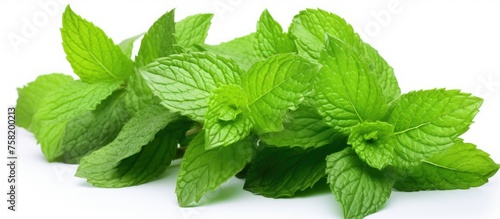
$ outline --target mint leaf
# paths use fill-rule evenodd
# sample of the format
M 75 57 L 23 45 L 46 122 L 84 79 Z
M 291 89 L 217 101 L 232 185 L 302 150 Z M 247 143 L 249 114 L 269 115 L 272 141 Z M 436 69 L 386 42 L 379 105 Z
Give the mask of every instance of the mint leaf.
M 133 73 L 133 63 L 109 37 L 99 28 L 90 22 L 82 18 L 73 12 L 68 5 L 63 15 L 63 26 L 61 30 L 64 50 L 67 56 L 67 59 L 71 65 L 74 71 L 80 78 L 83 82 L 94 83 L 109 81 L 120 81 L 126 79 L 129 75 Z
M 185 115 L 196 121 L 202 122 L 207 109 L 207 100 L 212 90 L 223 85 L 236 84 L 240 84 L 240 76 L 243 72 L 234 61 L 213 54 L 193 52 L 193 53 L 174 55 L 165 58 L 161 58 L 141 69 L 142 76 L 149 86 L 155 95 L 161 99 L 161 104 L 174 112 L 179 112 L 183 115 Z
M 372 167 L 381 170 L 389 164 L 390 166 L 393 155 L 394 146 L 395 142 L 392 135 L 395 127 L 387 123 L 378 121 L 376 122 L 365 122 L 357 125 L 352 128 L 351 133 L 348 139 L 348 144 L 352 145 L 352 147 L 358 155 L 361 160 L 362 160 Z
M 456 139 L 467 130 L 482 103 L 482 99 L 470 95 L 456 90 L 450 90 L 439 89 L 435 90 L 415 91 L 403 95 L 398 99 L 393 108 L 387 116 L 386 121 L 394 126 L 394 135 L 397 141 L 394 150 L 394 165 L 401 166 L 418 165 L 420 161 L 429 157 L 453 145 Z
M 166 126 L 180 119 L 178 114 L 168 112 L 163 107 L 152 105 L 152 106 L 139 112 L 126 123 L 122 130 L 114 140 L 109 144 L 95 151 L 81 160 L 76 176 L 86 178 L 88 182 L 96 186 L 103 187 L 121 187 L 142 184 L 153 180 L 161 175 L 174 159 L 179 137 L 185 134 L 186 128 L 178 125 Z
M 216 147 L 229 145 L 243 139 L 249 135 L 253 124 L 252 120 L 242 112 L 248 107 L 248 100 L 246 95 L 240 87 L 236 85 L 224 85 L 212 91 L 208 101 L 208 107 L 204 123 L 206 149 L 216 148 Z
M 254 48 L 255 33 L 253 33 L 242 37 L 236 38 L 230 41 L 222 43 L 218 45 L 211 45 L 199 44 L 198 46 L 199 48 L 208 52 L 229 58 L 234 60 L 243 69 L 247 70 L 255 63 L 260 60 Z
M 156 59 L 161 57 L 165 57 L 175 53 L 174 45 L 176 44 L 175 31 L 175 25 L 174 18 L 175 10 L 171 10 L 160 17 L 150 28 L 144 36 L 141 41 L 141 45 L 137 56 L 135 59 L 135 64 L 136 68 L 142 67 L 152 62 Z
M 399 87 L 398 82 L 395 76 L 393 68 L 389 65 L 383 57 L 379 55 L 378 51 L 376 50 L 368 44 L 364 43 L 363 45 L 362 52 L 360 52 L 372 73 L 374 73 L 378 81 L 378 82 L 382 89 L 386 98 L 387 103 L 390 103 L 401 95 L 401 91 Z
M 40 107 L 33 117 L 33 122 L 32 126 L 36 137 L 41 146 L 43 153 L 48 161 L 54 161 L 60 158 L 63 153 L 63 148 L 59 146 L 67 123 L 83 112 L 95 109 L 100 102 L 107 97 L 120 86 L 120 82 L 103 82 L 91 84 L 84 83 L 80 81 L 72 81 L 61 86 L 49 93 L 40 103 Z
M 322 51 L 325 45 L 325 36 L 328 32 L 332 36 L 340 41 L 343 41 L 346 45 L 355 46 L 362 43 L 358 35 L 354 31 L 352 27 L 343 19 L 336 15 L 320 9 L 307 9 L 302 11 L 297 15 L 293 19 L 289 29 L 290 33 L 295 40 L 300 55 L 308 56 L 314 59 L 319 59 L 321 51 Z
M 263 58 L 267 58 L 274 55 L 284 53 L 296 52 L 297 50 L 294 41 L 289 37 L 287 33 L 284 33 L 282 28 L 280 24 L 276 21 L 272 17 L 268 10 L 264 10 L 260 17 L 260 19 L 257 24 L 257 30 L 255 36 L 255 44 L 256 51 L 260 51 L 257 53 Z
M 350 47 L 354 54 L 359 57 L 361 61 L 365 62 L 368 66 L 370 71 L 374 73 L 382 89 L 388 103 L 397 98 L 401 92 L 392 68 L 388 64 L 370 45 L 363 43 L 358 34 L 354 32 L 353 28 L 345 20 L 338 16 L 320 9 L 306 9 L 295 16 L 290 27 L 290 33 L 294 38 L 298 48 L 299 54 L 310 57 L 314 59 L 319 59 L 321 52 L 325 46 L 325 35 L 329 34 L 334 38 Z
M 310 80 L 315 77 L 319 67 L 306 59 L 297 55 L 289 54 L 283 54 L 268 58 L 267 60 L 256 63 L 242 77 L 242 88 L 247 94 L 249 101 L 249 115 L 255 120 L 255 127 L 258 132 L 262 133 L 279 131 L 283 129 L 283 118 L 287 110 L 292 109 L 296 109 L 301 101 L 305 98 L 306 94 L 311 91 Z
M 125 92 L 124 90 L 118 90 L 101 102 L 94 111 L 85 111 L 72 120 L 68 122 L 62 138 L 61 145 L 64 151 L 63 158 L 65 163 L 78 163 L 81 158 L 102 147 L 113 141 L 129 118 L 130 117 L 127 111 L 124 100 Z
M 346 148 L 340 152 L 334 153 L 326 158 L 327 164 L 326 171 L 327 175 L 327 181 L 338 202 L 342 205 L 343 213 L 345 218 L 363 218 L 368 215 L 375 212 L 381 208 L 390 196 L 393 182 L 381 172 L 368 166 L 359 159 L 354 151 L 350 148 Z
M 126 39 L 119 43 L 118 45 L 122 51 L 125 55 L 126 56 L 130 58 L 132 57 L 133 45 L 137 39 L 143 35 L 144 34 L 140 34 Z
M 208 192 L 217 188 L 223 183 L 243 169 L 247 163 L 251 160 L 253 152 L 253 144 L 247 139 L 225 147 L 221 147 L 209 150 L 205 150 L 204 134 L 206 134 L 202 131 L 192 140 L 186 151 L 177 179 L 176 193 L 180 207 L 188 206 L 197 202 Z
M 287 113 L 283 122 L 283 131 L 271 132 L 260 135 L 259 138 L 268 144 L 276 146 L 296 146 L 304 148 L 314 147 L 318 147 L 329 144 L 337 138 L 339 134 L 334 131 L 331 127 L 324 123 L 321 117 L 314 108 L 304 105 L 300 105 L 298 109 Z
M 154 96 L 152 91 L 148 86 L 146 82 L 141 76 L 139 71 L 135 71 L 129 78 L 127 85 L 127 92 L 125 95 L 125 101 L 127 109 L 129 114 L 133 115 L 137 112 L 159 102 Z
M 276 148 L 271 146 L 265 148 L 258 153 L 250 168 L 245 182 L 244 189 L 256 194 L 262 195 L 266 197 L 278 198 L 283 197 L 293 197 L 297 191 L 303 191 L 312 187 L 321 179 L 325 176 L 325 171 L 326 167 L 325 160 L 326 156 L 338 150 L 341 145 L 328 145 L 317 149 L 307 150 L 298 147 L 290 148 L 282 147 Z
M 198 44 L 204 44 L 205 40 L 208 35 L 208 31 L 211 24 L 211 19 L 213 18 L 213 14 L 199 14 L 195 15 L 189 16 L 180 21 L 176 23 L 175 30 L 176 28 L 176 33 L 177 45 L 178 45 L 184 48 L 191 48 Z
M 328 35 L 326 39 L 326 49 L 321 54 L 320 62 L 324 65 L 319 74 L 316 86 L 317 93 L 315 97 L 316 99 L 319 113 L 323 116 L 326 123 L 344 134 L 349 134 L 351 128 L 359 123 L 366 121 L 375 121 L 381 119 L 385 114 L 387 110 L 387 105 L 381 89 L 374 75 L 369 71 L 368 67 L 347 45 L 333 37 Z
M 142 40 L 140 50 L 135 62 L 136 70 L 129 78 L 127 88 L 128 91 L 125 98 L 127 107 L 130 114 L 134 114 L 139 111 L 148 107 L 156 101 L 151 90 L 140 74 L 138 69 L 160 57 L 165 57 L 177 52 L 175 46 L 176 42 L 175 35 L 174 10 L 171 11 L 166 13 L 159 18 L 149 29 Z
M 54 90 L 63 85 L 74 80 L 71 76 L 61 74 L 53 73 L 54 74 L 43 75 L 39 76 L 35 81 L 29 83 L 25 86 L 17 89 L 18 93 L 18 97 L 16 105 L 16 126 L 22 127 L 31 132 L 35 132 L 31 127 L 33 117 L 36 112 L 41 106 L 40 104 L 42 99 L 49 94 Z
M 447 149 L 423 161 L 417 166 L 402 170 L 402 174 L 394 186 L 397 190 L 406 191 L 431 190 L 437 189 L 441 190 L 458 189 L 467 189 L 471 187 L 475 187 L 480 186 L 488 182 L 488 178 L 492 176 L 498 171 L 499 167 L 490 157 L 489 154 L 477 149 L 475 145 L 468 143 L 457 143 Z

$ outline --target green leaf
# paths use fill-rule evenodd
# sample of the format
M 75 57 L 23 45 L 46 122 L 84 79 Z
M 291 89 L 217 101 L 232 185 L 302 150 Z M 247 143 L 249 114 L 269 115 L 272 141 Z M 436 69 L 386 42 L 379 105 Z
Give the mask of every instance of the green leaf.
M 246 95 L 240 87 L 236 85 L 224 85 L 212 91 L 208 101 L 208 107 L 204 122 L 205 136 L 205 144 L 206 149 L 216 148 L 222 146 L 227 146 L 238 141 L 243 139 L 249 135 L 253 126 L 251 118 L 241 112 L 248 107 L 248 100 Z
M 135 59 L 135 67 L 140 68 L 152 62 L 156 59 L 162 57 L 166 57 L 170 55 L 175 53 L 174 45 L 176 44 L 175 31 L 175 25 L 174 18 L 175 10 L 171 10 L 160 17 L 150 28 L 144 36 L 141 41 L 141 45 L 137 56 Z
M 174 159 L 179 137 L 185 134 L 187 128 L 178 125 L 169 126 L 181 118 L 178 114 L 172 113 L 160 106 L 152 105 L 152 106 L 139 112 L 126 123 L 122 130 L 114 140 L 109 144 L 95 151 L 81 160 L 76 176 L 86 178 L 88 182 L 95 186 L 104 187 L 121 187 L 142 184 L 153 180 L 157 178 L 161 175 Z
M 109 37 L 98 27 L 73 12 L 68 5 L 63 15 L 63 26 L 61 30 L 64 50 L 67 56 L 67 59 L 71 65 L 75 73 L 80 77 L 82 81 L 89 83 L 94 83 L 110 81 L 120 81 L 126 79 L 129 75 L 133 73 L 133 63 Z
M 338 16 L 320 9 L 306 9 L 295 16 L 290 27 L 289 32 L 295 40 L 300 54 L 315 59 L 319 59 L 321 52 L 325 46 L 325 35 L 328 34 L 350 47 L 355 54 L 368 65 L 370 71 L 374 73 L 383 91 L 388 103 L 397 98 L 401 92 L 392 68 L 388 64 L 378 53 L 374 48 L 367 44 L 362 42 L 358 34 L 354 32 L 353 28 L 345 20 Z
M 189 16 L 180 21 L 176 23 L 176 33 L 177 45 L 178 45 L 184 48 L 191 48 L 198 44 L 203 44 L 208 34 L 209 29 L 211 24 L 211 19 L 213 18 L 213 14 L 198 14 L 196 15 Z
M 132 57 L 133 45 L 137 39 L 143 35 L 144 34 L 140 34 L 126 39 L 119 43 L 118 45 L 121 49 L 124 54 L 128 57 L 130 58 Z
M 327 43 L 326 48 L 321 55 L 320 62 L 324 65 L 320 73 L 315 87 L 317 92 L 315 97 L 317 102 L 319 113 L 323 116 L 326 123 L 344 134 L 349 134 L 351 128 L 356 125 L 365 121 L 375 121 L 381 119 L 385 114 L 387 110 L 387 105 L 381 89 L 375 77 L 369 70 L 367 65 L 344 43 L 331 36 L 327 36 Z
M 325 160 L 326 156 L 338 150 L 340 145 L 328 145 L 317 149 L 307 150 L 297 147 L 292 148 L 280 147 L 267 147 L 257 153 L 256 157 L 248 171 L 248 175 L 245 182 L 244 189 L 253 193 L 273 198 L 288 197 L 293 197 L 297 191 L 303 191 L 312 187 L 322 178 L 326 175 L 325 172 L 326 167 Z
M 348 144 L 351 145 L 361 160 L 362 160 L 372 167 L 381 170 L 391 163 L 393 156 L 395 142 L 392 135 L 395 128 L 390 124 L 378 121 L 376 122 L 365 122 L 354 126 L 348 139 Z
M 210 45 L 200 44 L 197 46 L 201 49 L 211 53 L 226 57 L 232 59 L 237 62 L 240 67 L 247 70 L 255 63 L 260 60 L 254 48 L 255 33 L 253 33 L 242 37 L 236 38 L 230 41 L 222 43 L 218 45 Z
M 284 129 L 282 131 L 266 133 L 259 136 L 261 140 L 271 145 L 278 146 L 296 146 L 304 148 L 315 147 L 319 147 L 330 143 L 340 135 L 331 128 L 331 127 L 324 123 L 321 117 L 314 108 L 304 105 L 300 105 L 298 109 L 287 113 L 283 122 Z
M 125 95 L 125 101 L 128 113 L 132 115 L 141 110 L 147 108 L 151 105 L 160 102 L 154 97 L 153 93 L 149 87 L 146 82 L 141 76 L 139 71 L 135 71 L 133 75 L 131 75 L 128 81 L 127 86 L 127 92 Z
M 62 138 L 61 145 L 64 151 L 63 158 L 65 163 L 79 163 L 81 158 L 102 147 L 113 141 L 130 117 L 125 106 L 124 100 L 125 90 L 118 90 L 99 104 L 95 110 L 91 111 L 86 111 L 76 117 L 68 122 Z
M 328 175 L 327 178 L 330 188 L 337 200 L 342 206 L 344 218 L 360 219 L 379 210 L 384 204 L 390 196 L 393 183 L 384 173 L 368 166 L 359 159 L 352 148 L 347 148 L 342 151 L 335 153 L 327 157 L 327 164 L 326 171 Z
M 161 104 L 174 112 L 179 112 L 183 115 L 185 115 L 196 121 L 202 122 L 208 106 L 207 100 L 212 90 L 223 85 L 236 84 L 240 84 L 240 76 L 243 72 L 234 61 L 213 54 L 193 52 L 185 54 L 173 55 L 165 58 L 161 58 L 141 69 L 141 74 L 155 95 L 161 99 Z
M 244 140 L 225 147 L 220 147 L 209 150 L 205 150 L 204 134 L 206 134 L 202 131 L 192 140 L 186 151 L 177 179 L 176 194 L 180 206 L 185 207 L 196 203 L 208 192 L 217 188 L 223 183 L 233 176 L 240 172 L 251 159 L 254 150 L 253 145 L 250 141 Z
M 299 54 L 310 57 L 314 59 L 319 59 L 321 51 L 324 49 L 325 35 L 328 33 L 335 38 L 350 46 L 356 47 L 363 42 L 354 31 L 352 27 L 342 18 L 332 13 L 319 9 L 307 9 L 302 11 L 293 18 L 289 32 L 295 40 L 299 51 Z
M 386 98 L 387 103 L 390 103 L 396 99 L 401 95 L 401 91 L 399 87 L 398 82 L 395 76 L 393 68 L 389 65 L 385 59 L 383 59 L 381 55 L 372 47 L 368 44 L 364 43 L 363 50 L 361 50 L 365 52 L 359 52 L 364 55 L 362 55 L 372 73 L 374 73 L 378 81 L 378 82 L 382 89 Z
M 482 103 L 482 99 L 463 93 L 458 90 L 450 90 L 438 89 L 436 90 L 415 91 L 402 95 L 397 101 L 394 107 L 387 116 L 386 121 L 395 127 L 394 134 L 397 141 L 394 150 L 395 154 L 394 165 L 399 166 L 406 166 L 419 164 L 421 160 L 428 158 L 437 153 L 453 145 L 456 139 L 467 130 Z
M 54 90 L 63 85 L 74 80 L 71 76 L 61 74 L 53 73 L 55 74 L 42 75 L 38 77 L 35 81 L 29 83 L 25 86 L 17 89 L 18 93 L 18 97 L 16 105 L 16 126 L 22 127 L 31 132 L 35 132 L 31 127 L 33 117 L 36 112 L 41 106 L 40 104 L 42 99 L 49 94 Z
M 54 161 L 61 158 L 63 151 L 61 144 L 61 140 L 67 123 L 85 111 L 94 110 L 100 102 L 109 96 L 115 90 L 120 86 L 120 82 L 104 82 L 89 84 L 79 81 L 72 81 L 61 86 L 49 93 L 40 103 L 40 107 L 34 116 L 32 125 L 34 132 L 36 138 L 41 145 L 42 151 L 48 161 Z
M 255 36 L 256 37 L 255 44 L 255 49 L 262 58 L 267 58 L 276 54 L 296 52 L 297 50 L 294 41 L 290 38 L 288 34 L 283 32 L 281 25 L 276 21 L 273 18 L 267 9 L 261 14 L 259 22 L 257 24 L 257 30 Z
M 297 108 L 299 104 L 312 89 L 310 81 L 315 77 L 319 67 L 306 59 L 297 55 L 289 54 L 283 54 L 271 57 L 264 61 L 259 62 L 252 66 L 247 73 L 242 76 L 242 87 L 249 99 L 249 115 L 254 119 L 256 130 L 261 133 L 281 131 L 283 128 L 283 119 L 287 110 L 291 109 L 293 110 Z
M 142 39 L 138 55 L 135 62 L 136 70 L 129 78 L 127 86 L 127 93 L 125 99 L 128 111 L 132 115 L 141 110 L 147 108 L 151 105 L 157 103 L 152 91 L 142 77 L 138 69 L 138 68 L 142 67 L 158 58 L 165 57 L 177 53 L 176 47 L 174 15 L 175 11 L 173 10 L 166 13 L 159 18 L 149 29 Z
M 492 176 L 498 171 L 499 167 L 490 157 L 488 154 L 478 149 L 472 144 L 459 142 L 444 151 L 435 155 L 428 159 L 421 162 L 420 165 L 405 169 L 400 171 L 400 177 L 396 183 L 395 188 L 402 191 L 435 190 L 466 189 L 483 185 L 488 182 L 488 178 Z

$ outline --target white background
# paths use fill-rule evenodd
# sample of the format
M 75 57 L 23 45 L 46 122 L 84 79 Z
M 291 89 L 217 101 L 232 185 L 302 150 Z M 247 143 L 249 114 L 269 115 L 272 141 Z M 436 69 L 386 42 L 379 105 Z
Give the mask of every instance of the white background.
M 215 12 L 207 43 L 219 43 L 254 31 L 256 22 L 264 9 L 268 8 L 273 16 L 286 28 L 297 11 L 307 8 L 321 8 L 338 14 L 343 17 L 377 49 L 394 68 L 403 92 L 417 89 L 456 88 L 484 98 L 484 103 L 468 133 L 463 136 L 466 141 L 476 143 L 478 147 L 490 153 L 494 160 L 500 162 L 499 135 L 500 113 L 500 4 L 495 1 L 460 1 L 404 0 L 354 1 L 253 1 L 231 0 L 203 1 L 102 1 L 37 0 L 33 1 L 0 1 L 0 43 L 1 109 L 1 124 L 6 124 L 7 105 L 14 105 L 17 97 L 16 89 L 35 79 L 38 75 L 55 72 L 72 74 L 72 70 L 65 58 L 60 38 L 61 16 L 66 4 L 70 3 L 74 11 L 99 26 L 116 42 L 146 31 L 151 24 L 166 11 L 176 7 L 177 20 L 188 15 L 205 12 Z M 19 128 L 18 141 L 19 166 L 18 173 L 18 212 L 9 213 L 4 204 L 0 205 L 2 218 L 21 218 L 47 216 L 52 218 L 129 217 L 194 219 L 199 218 L 342 218 L 341 210 L 334 198 L 327 190 L 313 194 L 305 194 L 297 198 L 276 200 L 254 195 L 241 189 L 244 181 L 233 179 L 208 196 L 200 207 L 183 209 L 178 207 L 175 195 L 175 176 L 178 171 L 178 162 L 166 172 L 161 179 L 144 185 L 119 189 L 103 189 L 90 186 L 82 179 L 74 177 L 76 166 L 45 161 L 39 147 L 31 134 Z M 490 179 L 489 183 L 481 187 L 468 190 L 419 192 L 412 193 L 394 192 L 382 210 L 368 218 L 500 218 L 500 174 Z M 3 160 L 0 188 L 5 203 L 7 169 Z M 22 44 L 13 43 L 8 37 L 24 37 Z M 47 12 L 42 5 L 51 2 L 55 4 Z M 2 139 L 6 138 L 6 125 L 2 125 Z M 27 32 L 22 30 L 30 25 L 34 26 Z M 6 149 L 2 148 L 1 154 L 6 154 Z

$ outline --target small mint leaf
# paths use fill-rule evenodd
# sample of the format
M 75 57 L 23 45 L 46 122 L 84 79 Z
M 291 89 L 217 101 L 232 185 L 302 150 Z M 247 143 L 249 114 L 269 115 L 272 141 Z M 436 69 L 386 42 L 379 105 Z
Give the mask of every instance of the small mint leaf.
M 129 75 L 133 73 L 133 63 L 109 37 L 98 27 L 73 12 L 68 5 L 63 15 L 63 26 L 61 30 L 64 50 L 67 56 L 67 59 L 71 65 L 74 71 L 80 78 L 83 82 L 90 83 L 94 83 L 110 81 L 124 81 Z
M 498 165 L 492 160 L 488 154 L 478 149 L 473 144 L 460 142 L 455 144 L 447 149 L 421 162 L 419 165 L 399 170 L 400 175 L 394 187 L 399 190 L 404 191 L 433 190 L 467 189 L 471 187 L 475 187 L 480 186 L 488 182 L 488 178 L 493 176 L 499 169 Z
M 198 44 L 204 44 L 205 40 L 208 35 L 208 31 L 210 27 L 211 23 L 211 19 L 213 18 L 213 14 L 199 14 L 195 15 L 189 16 L 176 23 L 175 29 L 177 42 L 177 45 L 187 49 L 192 48 Z
M 283 119 L 288 109 L 296 109 L 306 96 L 312 89 L 309 81 L 315 77 L 319 67 L 306 59 L 297 55 L 289 54 L 282 54 L 271 57 L 264 61 L 259 62 L 253 65 L 247 73 L 242 76 L 242 87 L 249 99 L 249 115 L 254 119 L 256 130 L 260 133 L 273 132 L 283 130 Z
M 153 106 L 140 111 L 126 123 L 116 138 L 109 144 L 95 151 L 81 160 L 76 176 L 86 178 L 88 182 L 95 186 L 104 187 L 121 187 L 142 184 L 154 180 L 162 174 L 174 158 L 179 138 L 184 135 L 188 127 L 182 124 L 175 123 L 181 118 L 178 114 L 172 113 L 160 106 L 151 105 Z
M 48 161 L 54 161 L 61 158 L 63 154 L 63 149 L 61 146 L 61 140 L 68 122 L 75 118 L 85 111 L 94 110 L 100 102 L 109 96 L 115 90 L 120 86 L 121 82 L 104 82 L 89 84 L 79 81 L 72 81 L 61 86 L 49 93 L 40 101 L 40 107 L 36 112 L 33 119 L 34 134 L 41 146 L 43 153 Z
M 321 52 L 325 46 L 324 37 L 328 34 L 345 44 L 353 50 L 375 75 L 381 87 L 386 98 L 387 103 L 391 102 L 399 96 L 401 92 L 392 68 L 388 64 L 379 54 L 376 50 L 366 43 L 363 43 L 358 34 L 354 32 L 353 28 L 342 18 L 332 13 L 319 9 L 306 9 L 295 16 L 289 30 L 295 41 L 299 50 L 299 54 L 310 57 L 314 59 L 319 59 Z
M 325 160 L 326 156 L 336 151 L 343 146 L 345 146 L 345 141 L 343 145 L 326 145 L 322 147 L 308 150 L 297 147 L 292 148 L 288 147 L 274 147 L 270 146 L 260 150 L 247 173 L 248 175 L 245 182 L 244 189 L 253 193 L 273 198 L 288 197 L 293 197 L 296 192 L 303 191 L 312 187 L 326 175 L 325 172 L 326 167 Z
M 152 25 L 144 36 L 141 42 L 141 46 L 135 63 L 136 68 L 133 74 L 129 77 L 127 87 L 127 93 L 125 97 L 127 108 L 130 114 L 135 114 L 136 112 L 146 108 L 153 104 L 157 103 L 151 90 L 140 74 L 138 68 L 143 66 L 153 61 L 158 58 L 168 56 L 177 52 L 175 44 L 176 42 L 175 35 L 174 10 L 170 11 L 163 15 Z
M 394 126 L 394 134 L 396 141 L 394 151 L 395 155 L 393 164 L 397 166 L 405 166 L 418 165 L 420 161 L 430 157 L 453 145 L 458 137 L 468 129 L 473 119 L 482 103 L 482 99 L 470 95 L 456 90 L 451 90 L 437 89 L 435 90 L 415 91 L 402 95 L 395 103 L 394 107 L 388 114 L 386 121 Z
M 22 127 L 31 132 L 35 131 L 31 128 L 33 117 L 41 106 L 40 104 L 44 98 L 54 90 L 63 85 L 74 80 L 71 76 L 55 73 L 52 74 L 44 75 L 39 76 L 35 81 L 29 83 L 25 86 L 17 89 L 18 93 L 18 97 L 16 105 L 16 126 Z
M 240 172 L 251 159 L 254 151 L 253 145 L 250 141 L 246 140 L 241 141 L 234 144 L 209 150 L 205 149 L 204 134 L 203 130 L 190 142 L 183 159 L 177 179 L 176 190 L 177 198 L 180 206 L 184 207 L 192 205 L 196 203 L 208 192 L 217 188 L 223 183 Z
M 223 85 L 234 84 L 239 84 L 241 80 L 240 75 L 244 72 L 235 62 L 229 59 L 208 53 L 193 52 L 193 53 L 180 54 L 158 59 L 154 62 L 141 69 L 142 76 L 154 94 L 161 100 L 161 104 L 174 112 L 179 112 L 183 115 L 189 116 L 192 119 L 199 122 L 203 121 L 208 106 L 207 100 L 212 90 Z
M 130 117 L 126 109 L 124 100 L 125 92 L 124 90 L 117 90 L 98 105 L 95 110 L 89 111 L 85 111 L 68 122 L 62 138 L 61 145 L 64 151 L 63 158 L 64 162 L 69 163 L 78 163 L 80 159 L 114 140 Z
M 132 56 L 133 49 L 133 45 L 137 39 L 143 35 L 144 34 L 140 34 L 126 39 L 119 43 L 118 46 L 120 47 L 122 51 L 127 57 L 131 58 Z
M 315 88 L 317 92 L 315 96 L 319 113 L 323 116 L 326 123 L 337 130 L 345 134 L 349 134 L 352 127 L 365 121 L 375 121 L 381 119 L 385 115 L 388 108 L 380 87 L 374 75 L 370 71 L 365 63 L 345 44 L 332 36 L 328 35 L 326 39 L 327 44 L 325 49 L 321 54 L 320 62 L 324 65 L 319 74 Z
M 248 107 L 248 100 L 246 95 L 240 87 L 236 85 L 224 85 L 212 91 L 208 101 L 208 107 L 204 123 L 206 149 L 216 148 L 216 147 L 229 145 L 243 139 L 249 135 L 253 124 L 252 119 L 242 112 Z
M 174 45 L 176 44 L 175 31 L 175 25 L 174 18 L 175 10 L 171 10 L 160 17 L 150 28 L 146 33 L 141 41 L 140 48 L 138 54 L 135 59 L 135 67 L 140 68 L 152 62 L 156 59 L 161 57 L 165 57 L 175 53 Z
M 348 139 L 348 144 L 351 145 L 361 160 L 362 160 L 372 167 L 381 170 L 388 165 L 390 165 L 393 157 L 394 143 L 395 142 L 392 135 L 395 128 L 390 124 L 378 121 L 376 122 L 365 122 L 357 125 L 352 128 L 351 133 Z
M 354 151 L 349 147 L 339 152 L 335 153 L 327 157 L 326 161 L 327 163 L 326 171 L 327 175 L 327 181 L 333 194 L 342 207 L 344 216 L 346 218 L 360 219 L 379 210 L 383 206 L 390 196 L 393 183 L 383 172 L 372 168 L 360 160 Z
M 255 48 L 259 56 L 263 58 L 267 58 L 271 56 L 283 53 L 289 53 L 297 51 L 294 41 L 290 38 L 288 34 L 283 32 L 281 25 L 276 21 L 272 17 L 268 10 L 264 10 L 260 17 L 260 19 L 257 24 L 256 38 L 255 43 Z
M 378 82 L 382 89 L 386 98 L 386 102 L 390 103 L 396 99 L 401 95 L 401 91 L 393 69 L 381 55 L 372 47 L 365 42 L 361 53 L 365 61 L 370 69 L 372 73 L 374 73 L 378 81 Z
M 325 47 L 324 40 L 327 33 L 348 45 L 358 47 L 362 42 L 358 35 L 354 31 L 351 25 L 350 25 L 342 18 L 332 13 L 319 9 L 307 9 L 302 11 L 294 17 L 289 31 L 296 43 L 300 54 L 315 59 L 319 59 L 321 52 Z

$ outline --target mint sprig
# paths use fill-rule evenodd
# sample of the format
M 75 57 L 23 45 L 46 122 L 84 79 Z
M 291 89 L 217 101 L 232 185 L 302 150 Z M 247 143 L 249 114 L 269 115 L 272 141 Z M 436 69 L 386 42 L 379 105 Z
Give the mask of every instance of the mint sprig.
M 458 90 L 442 89 L 419 90 L 402 94 L 393 70 L 374 48 L 364 42 L 349 24 L 339 16 L 320 9 L 305 9 L 293 18 L 287 33 L 266 9 L 256 24 L 256 32 L 216 45 L 205 44 L 213 14 L 192 15 L 175 23 L 175 10 L 164 13 L 145 33 L 128 38 L 116 45 L 100 28 L 78 15 L 68 6 L 63 16 L 62 38 L 64 51 L 78 79 L 62 74 L 43 75 L 19 90 L 16 113 L 19 125 L 35 135 L 47 160 L 80 164 L 76 175 L 99 187 L 122 187 L 147 183 L 160 177 L 174 159 L 183 158 L 177 178 L 176 193 L 180 207 L 202 204 L 204 195 L 217 188 L 233 176 L 246 177 L 244 189 L 269 198 L 292 197 L 300 191 L 327 184 L 342 207 L 345 218 L 362 218 L 379 210 L 389 198 L 393 188 L 402 191 L 464 189 L 484 185 L 500 168 L 487 154 L 471 143 L 465 143 L 461 137 L 469 128 L 483 100 Z M 142 37 L 138 54 L 132 54 L 134 42 Z

